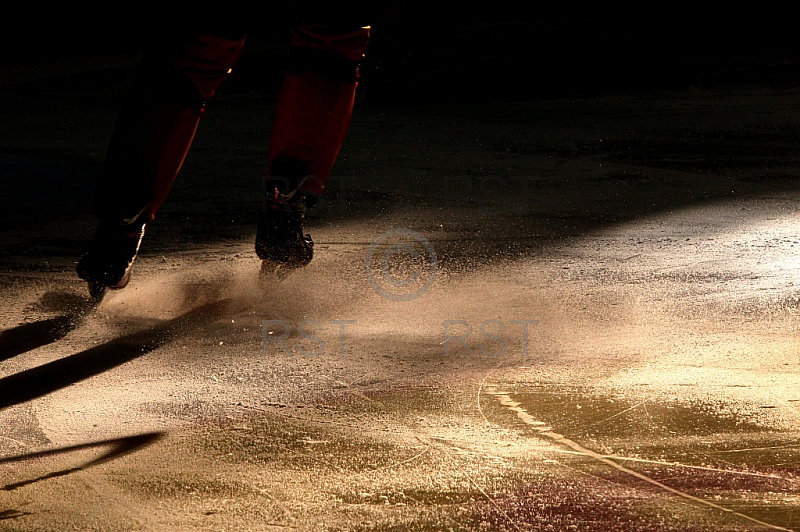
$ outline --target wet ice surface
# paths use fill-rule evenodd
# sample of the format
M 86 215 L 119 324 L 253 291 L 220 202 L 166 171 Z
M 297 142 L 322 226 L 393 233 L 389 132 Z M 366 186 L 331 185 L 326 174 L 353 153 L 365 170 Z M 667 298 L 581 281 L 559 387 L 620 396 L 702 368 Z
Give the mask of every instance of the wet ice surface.
M 309 267 L 280 283 L 258 277 L 259 266 L 251 251 L 252 225 L 238 217 L 247 193 L 210 201 L 220 168 L 191 160 L 172 204 L 154 224 L 131 285 L 86 313 L 83 288 L 70 269 L 90 227 L 75 213 L 14 226 L 5 233 L 0 280 L 0 457 L 0 526 L 13 530 L 105 529 L 586 530 L 779 530 L 800 528 L 798 469 L 798 220 L 788 147 L 799 137 L 783 92 L 693 94 L 534 103 L 493 104 L 488 111 L 441 105 L 431 125 L 429 109 L 377 110 L 356 121 L 341 172 L 383 172 L 385 188 L 357 179 L 333 186 L 326 210 L 310 224 L 318 255 Z M 424 286 L 431 264 L 423 246 L 410 254 L 401 237 L 373 247 L 379 272 L 365 269 L 365 257 L 378 235 L 400 227 L 420 232 L 437 252 L 436 280 L 419 299 L 403 302 L 380 296 L 368 279 L 405 294 Z M 481 181 L 484 174 L 515 176 L 530 172 L 532 180 Z M 232 103 L 227 112 L 239 122 L 246 112 Z M 378 141 L 401 150 L 367 150 Z M 386 284 L 417 276 L 407 287 Z M 499 186 L 487 197 L 481 183 Z M 421 132 L 409 141 L 406 126 Z
M 498 529 L 721 530 L 798 528 L 796 301 L 791 291 L 792 216 L 781 212 L 768 222 L 755 215 L 744 220 L 736 209 L 737 225 L 697 235 L 698 245 L 687 248 L 685 236 L 674 231 L 662 238 L 663 218 L 656 216 L 557 246 L 545 255 L 467 271 L 442 271 L 437 283 L 416 304 L 387 301 L 368 287 L 358 243 L 334 244 L 334 229 L 317 230 L 322 251 L 317 263 L 277 286 L 258 278 L 258 262 L 238 248 L 160 258 L 143 256 L 136 282 L 59 334 L 3 362 L 4 382 L 27 369 L 95 350 L 96 357 L 122 357 L 122 364 L 87 375 L 87 379 L 3 410 L 5 456 L 152 431 L 167 433 L 163 439 L 95 467 L 72 471 L 99 456 L 102 447 L 1 465 L 6 521 L 46 528 L 68 524 L 113 523 L 124 528 L 276 526 L 363 529 Z M 8 317 L 57 331 L 61 317 L 80 307 L 78 282 L 12 275 L 3 276 L 4 294 L 26 299 Z M 283 345 L 262 338 L 262 319 L 296 325 L 310 318 L 323 325 L 309 329 L 312 339 L 293 332 Z M 724 204 L 671 215 L 679 222 L 701 219 L 708 226 L 723 222 L 732 210 Z M 493 321 L 481 335 L 479 324 L 484 320 L 531 320 L 526 354 L 522 349 L 522 325 L 499 329 Z M 472 337 L 445 341 L 443 321 L 473 324 Z M 497 397 L 503 394 L 531 417 L 526 421 Z M 349 320 L 341 348 L 338 320 Z M 750 202 L 757 214 L 762 201 Z

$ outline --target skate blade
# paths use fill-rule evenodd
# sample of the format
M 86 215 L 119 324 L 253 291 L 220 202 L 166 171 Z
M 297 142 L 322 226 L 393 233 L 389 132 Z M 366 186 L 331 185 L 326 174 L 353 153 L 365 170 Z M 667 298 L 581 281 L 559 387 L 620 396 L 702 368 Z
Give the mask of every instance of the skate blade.
M 97 283 L 89 282 L 88 285 L 90 304 L 94 307 L 98 306 L 103 300 L 108 290 L 107 286 Z
M 284 280 L 294 272 L 303 266 L 291 266 L 281 262 L 262 259 L 261 272 L 261 278 L 265 280 L 271 279 L 279 282 Z

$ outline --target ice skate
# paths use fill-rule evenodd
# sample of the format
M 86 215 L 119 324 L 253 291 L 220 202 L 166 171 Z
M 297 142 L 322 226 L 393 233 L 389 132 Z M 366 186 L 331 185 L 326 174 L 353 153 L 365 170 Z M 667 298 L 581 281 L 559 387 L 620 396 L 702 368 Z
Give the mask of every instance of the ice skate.
M 304 222 L 308 199 L 300 190 L 300 185 L 288 194 L 281 194 L 276 187 L 268 183 L 267 195 L 259 216 L 255 247 L 257 255 L 262 261 L 262 275 L 275 277 L 281 279 L 293 271 L 309 264 L 313 256 L 313 242 L 310 235 L 304 233 Z
M 90 298 L 99 304 L 108 289 L 120 289 L 125 287 L 129 282 L 134 262 L 137 256 L 145 228 L 145 224 L 137 223 L 124 225 L 101 221 L 97 228 L 90 250 L 78 262 L 76 268 L 78 276 L 88 282 Z

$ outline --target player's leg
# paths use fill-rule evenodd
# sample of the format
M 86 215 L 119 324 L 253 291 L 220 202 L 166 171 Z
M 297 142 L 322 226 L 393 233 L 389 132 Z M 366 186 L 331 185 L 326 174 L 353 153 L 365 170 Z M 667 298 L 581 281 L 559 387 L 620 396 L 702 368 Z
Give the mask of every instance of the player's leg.
M 93 214 L 100 220 L 89 252 L 78 261 L 77 269 L 79 276 L 94 285 L 121 288 L 126 285 L 147 223 L 151 221 L 167 194 L 187 154 L 203 111 L 205 100 L 212 96 L 237 59 L 244 41 L 244 32 L 226 28 L 213 32 L 178 28 L 171 34 L 155 39 L 115 126 L 93 206 Z
M 306 208 L 312 206 L 321 195 L 344 138 L 351 116 L 357 81 L 358 63 L 362 58 L 368 42 L 369 27 L 359 24 L 357 19 L 342 15 L 318 14 L 295 20 L 292 28 L 290 62 L 280 90 L 274 118 L 268 161 L 268 174 L 263 185 L 263 198 L 256 240 L 256 253 L 267 263 L 273 263 L 289 268 L 304 266 L 311 260 L 313 242 L 302 232 Z

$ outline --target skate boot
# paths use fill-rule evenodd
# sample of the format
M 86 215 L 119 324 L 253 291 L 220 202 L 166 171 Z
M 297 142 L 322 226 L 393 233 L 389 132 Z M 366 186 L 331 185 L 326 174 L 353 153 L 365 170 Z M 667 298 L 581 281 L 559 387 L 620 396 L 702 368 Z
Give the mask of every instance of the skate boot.
M 262 261 L 262 273 L 273 273 L 279 276 L 306 265 L 313 259 L 313 242 L 310 235 L 304 233 L 305 214 L 313 199 L 302 192 L 302 182 L 286 194 L 279 192 L 286 187 L 281 187 L 285 180 L 271 178 L 265 182 L 265 196 L 259 216 L 255 246 L 257 255 Z
M 117 289 L 125 288 L 129 281 L 133 264 L 138 252 L 145 229 L 145 224 L 137 222 L 125 225 L 105 221 L 101 221 L 98 226 L 89 252 L 78 261 L 76 269 L 79 277 L 87 281 L 89 285 L 90 296 L 99 299 L 104 295 L 106 288 Z

